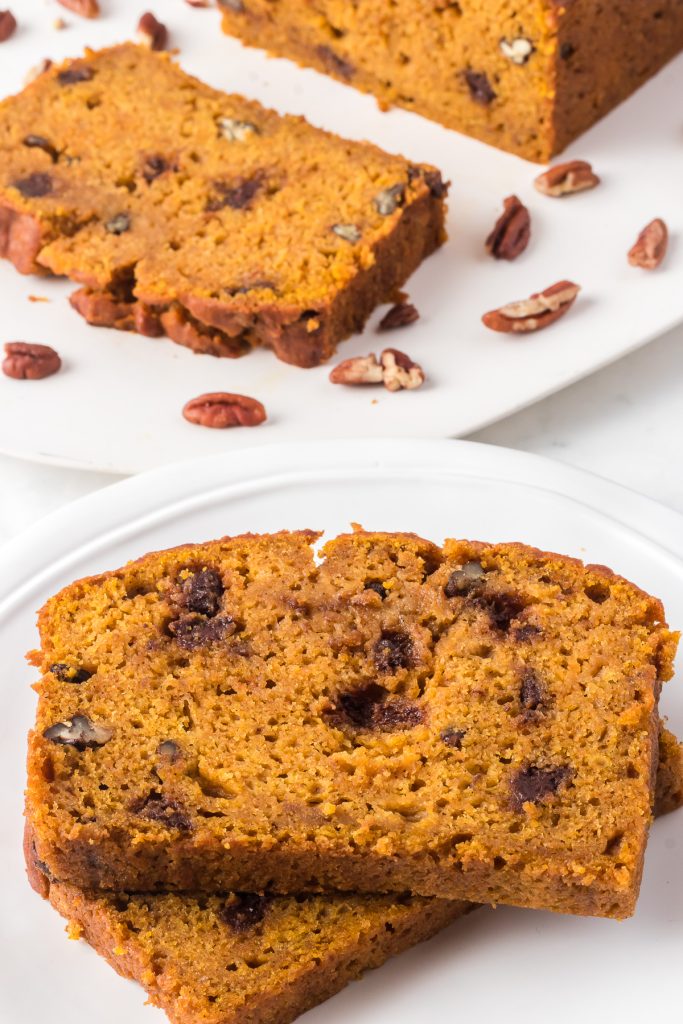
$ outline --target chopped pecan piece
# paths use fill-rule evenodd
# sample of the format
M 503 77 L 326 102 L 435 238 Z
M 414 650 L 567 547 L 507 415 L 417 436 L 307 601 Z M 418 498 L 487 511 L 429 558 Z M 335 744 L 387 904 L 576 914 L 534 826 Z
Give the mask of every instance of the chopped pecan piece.
M 402 206 L 405 200 L 405 186 L 400 183 L 384 189 L 377 194 L 373 201 L 375 207 L 378 213 L 383 216 L 388 216 L 394 213 L 398 207 Z
M 580 160 L 575 160 L 553 166 L 543 173 L 535 178 L 534 183 L 535 188 L 544 195 L 555 197 L 559 197 L 594 188 L 600 183 L 600 179 L 593 171 L 590 163 Z
M 414 362 L 405 354 L 393 348 L 388 348 L 381 353 L 380 360 L 383 372 L 382 381 L 385 387 L 392 392 L 404 389 L 409 390 L 417 389 L 424 383 L 425 375 L 420 365 Z
M 361 231 L 355 224 L 347 223 L 339 223 L 333 225 L 331 229 L 337 236 L 350 243 L 354 244 L 361 240 L 362 235 Z
M 662 262 L 666 254 L 668 243 L 668 230 L 664 220 L 657 218 L 649 223 L 640 233 L 636 241 L 628 253 L 628 261 L 630 265 L 648 270 L 656 269 Z
M 499 47 L 503 55 L 517 65 L 524 65 L 529 59 L 534 52 L 535 48 L 530 40 L 524 37 L 517 37 L 511 40 L 502 37 L 499 43 Z
M 331 370 L 328 378 L 332 383 L 348 385 L 381 384 L 383 379 L 383 370 L 375 355 L 371 353 L 366 356 L 352 357 L 343 361 Z
M 512 261 L 526 249 L 530 237 L 531 221 L 529 212 L 516 195 L 512 195 L 504 199 L 504 211 L 497 221 L 485 244 L 487 250 L 494 258 Z
M 420 387 L 425 378 L 422 368 L 405 354 L 394 348 L 383 350 L 379 359 L 373 354 L 351 358 L 343 361 L 330 372 L 329 378 L 332 383 L 348 385 L 383 384 L 389 391 L 410 390 Z
M 482 320 L 485 325 L 496 332 L 526 333 L 538 331 L 550 325 L 563 316 L 573 304 L 580 290 L 580 286 L 568 281 L 561 281 L 539 293 L 534 293 L 528 299 L 510 303 L 483 315 Z
M 71 746 L 80 751 L 87 749 L 93 749 L 105 745 L 113 737 L 113 729 L 108 726 L 94 723 L 86 716 L 78 714 L 69 719 L 55 724 L 46 729 L 43 733 L 44 738 L 57 744 Z

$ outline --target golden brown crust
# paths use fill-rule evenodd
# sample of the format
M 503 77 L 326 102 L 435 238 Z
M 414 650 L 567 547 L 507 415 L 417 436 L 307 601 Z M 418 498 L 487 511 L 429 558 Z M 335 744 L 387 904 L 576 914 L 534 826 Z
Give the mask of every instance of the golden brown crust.
M 419 264 L 443 242 L 446 186 L 435 168 L 389 155 L 366 143 L 347 142 L 310 126 L 303 119 L 282 117 L 243 98 L 222 94 L 185 75 L 166 55 L 125 44 L 51 68 L 22 92 L 0 104 L 0 251 L 23 272 L 48 271 L 82 283 L 71 304 L 90 324 L 166 336 L 194 351 L 232 358 L 260 345 L 271 348 L 282 360 L 305 367 L 318 365 L 333 353 L 338 342 L 361 328 L 376 305 L 389 300 Z M 140 81 L 146 83 L 147 108 L 138 103 Z M 125 138 L 120 131 L 120 118 L 127 116 Z
M 237 538 L 158 553 L 109 574 L 71 585 L 50 601 L 40 616 L 43 673 L 36 728 L 29 741 L 28 813 L 36 834 L 37 855 L 55 877 L 87 887 L 142 889 L 406 890 L 442 898 L 515 903 L 578 913 L 626 916 L 635 904 L 654 795 L 659 689 L 670 672 L 677 637 L 666 628 L 661 603 L 610 571 L 520 545 L 447 540 L 441 549 L 413 535 L 353 533 L 328 542 L 317 565 L 310 550 L 315 534 L 305 533 Z M 173 758 L 161 753 L 170 740 Z

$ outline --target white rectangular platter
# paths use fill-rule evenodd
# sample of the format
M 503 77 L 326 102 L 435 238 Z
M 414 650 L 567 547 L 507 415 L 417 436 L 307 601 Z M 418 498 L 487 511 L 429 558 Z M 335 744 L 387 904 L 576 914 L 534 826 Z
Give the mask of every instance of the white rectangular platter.
M 683 320 L 683 255 L 679 241 L 683 225 L 683 147 L 679 100 L 683 86 L 683 57 L 677 60 L 574 145 L 567 156 L 589 159 L 603 180 L 600 188 L 559 201 L 543 197 L 531 185 L 539 168 L 403 111 L 381 112 L 372 98 L 284 60 L 274 60 L 221 35 L 217 10 L 193 8 L 183 0 L 166 0 L 153 8 L 169 27 L 183 67 L 221 89 L 244 93 L 280 110 L 304 114 L 312 123 L 439 166 L 452 183 L 448 243 L 415 274 L 406 288 L 422 317 L 417 324 L 388 336 L 376 336 L 377 312 L 362 334 L 342 344 L 340 357 L 368 353 L 389 343 L 406 351 L 425 368 L 428 383 L 418 392 L 394 394 L 378 389 L 333 387 L 328 381 L 329 366 L 305 371 L 278 362 L 270 352 L 261 351 L 236 361 L 195 355 L 169 342 L 88 327 L 69 306 L 66 298 L 74 286 L 62 281 L 20 277 L 8 263 L 0 264 L 1 341 L 18 340 L 53 344 L 65 361 L 61 374 L 34 385 L 0 378 L 0 451 L 38 460 L 114 472 L 135 472 L 168 462 L 240 447 L 308 437 L 414 436 L 437 437 L 463 435 L 547 395 L 634 349 Z M 59 58 L 132 37 L 142 8 L 136 0 L 106 0 L 100 20 L 86 21 L 45 0 L 24 0 L 15 7 L 20 31 L 0 48 L 0 96 L 20 90 L 27 69 L 44 57 Z M 569 315 L 546 331 L 522 339 L 490 332 L 479 321 L 483 312 L 540 290 L 565 277 L 582 285 L 582 293 Z M 183 403 L 200 393 L 218 390 L 250 394 L 266 404 L 269 422 L 255 430 L 211 431 L 191 426 L 180 417 Z M 514 263 L 496 262 L 484 251 L 484 240 L 511 192 L 530 207 L 533 225 L 529 249 Z M 652 274 L 628 266 L 625 255 L 641 228 L 656 215 L 668 221 L 673 238 L 666 264 Z M 59 32 L 52 25 L 61 14 L 69 24 Z M 29 302 L 30 295 L 48 298 L 49 302 Z

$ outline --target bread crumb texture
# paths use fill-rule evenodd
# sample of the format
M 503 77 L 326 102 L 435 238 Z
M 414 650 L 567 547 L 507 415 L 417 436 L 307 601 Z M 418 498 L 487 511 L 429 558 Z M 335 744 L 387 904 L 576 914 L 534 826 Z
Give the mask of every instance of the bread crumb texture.
M 55 878 L 85 887 L 148 891 L 156 888 L 294 892 L 327 888 L 372 892 L 394 891 L 622 917 L 634 910 L 652 809 L 658 753 L 658 699 L 661 683 L 670 677 L 677 636 L 667 629 L 661 603 L 609 570 L 524 546 L 449 540 L 440 547 L 412 535 L 355 532 L 332 540 L 314 557 L 315 532 L 239 537 L 153 554 L 114 572 L 75 583 L 50 600 L 40 614 L 42 651 L 32 657 L 42 670 L 36 726 L 30 738 L 27 808 L 39 859 Z

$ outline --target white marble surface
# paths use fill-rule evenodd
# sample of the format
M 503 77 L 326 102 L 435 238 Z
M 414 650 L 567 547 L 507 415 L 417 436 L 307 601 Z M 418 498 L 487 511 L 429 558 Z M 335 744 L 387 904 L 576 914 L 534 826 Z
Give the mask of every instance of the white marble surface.
M 683 435 L 683 325 L 613 365 L 547 399 L 472 435 L 472 439 L 539 453 L 585 468 L 636 490 L 683 512 L 683 474 L 680 448 Z M 0 542 L 5 541 L 46 513 L 82 495 L 113 482 L 117 477 L 27 463 L 0 455 Z

